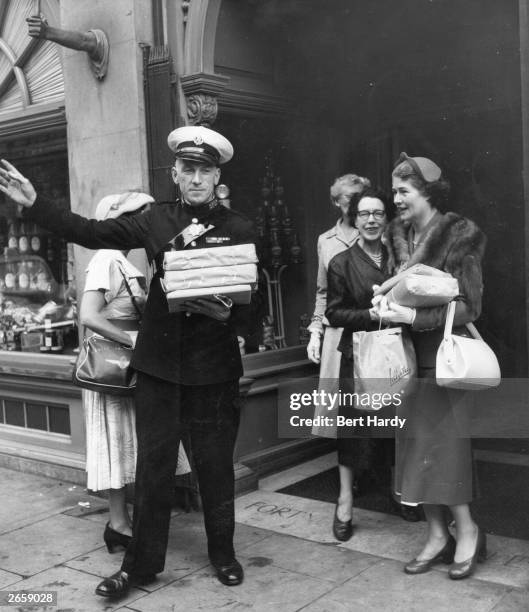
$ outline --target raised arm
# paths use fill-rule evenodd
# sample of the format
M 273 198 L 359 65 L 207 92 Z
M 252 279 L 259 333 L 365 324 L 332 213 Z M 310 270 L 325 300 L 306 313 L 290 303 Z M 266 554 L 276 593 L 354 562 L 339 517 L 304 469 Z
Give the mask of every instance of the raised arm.
M 69 241 L 91 249 L 112 248 L 124 250 L 128 249 L 145 247 L 146 239 L 149 232 L 150 218 L 149 213 L 128 217 L 99 221 L 88 219 L 57 206 L 55 203 L 38 196 L 31 182 L 25 177 L 11 164 L 5 160 L 1 160 L 0 171 L 0 190 L 15 203 L 24 209 L 24 215 L 39 225 L 64 238 Z

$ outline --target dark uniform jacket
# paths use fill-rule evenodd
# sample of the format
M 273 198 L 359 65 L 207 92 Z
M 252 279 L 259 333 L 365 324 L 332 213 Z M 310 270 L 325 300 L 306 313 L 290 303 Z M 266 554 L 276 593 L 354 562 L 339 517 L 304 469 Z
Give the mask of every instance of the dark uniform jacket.
M 239 378 L 243 374 L 236 328 L 237 318 L 243 320 L 249 307 L 234 307 L 230 319 L 224 323 L 203 315 L 168 312 L 167 301 L 159 280 L 162 273 L 163 252 L 172 248 L 168 243 L 195 219 L 202 223 L 215 226 L 182 249 L 189 249 L 255 243 L 252 223 L 243 216 L 217 203 L 212 207 L 208 204 L 194 207 L 178 202 L 155 203 L 148 212 L 101 221 L 88 219 L 58 207 L 52 202 L 39 197 L 32 207 L 24 212 L 27 218 L 72 242 L 91 249 L 111 248 L 123 250 L 145 248 L 149 261 L 155 261 L 157 270 L 152 280 L 132 363 L 135 369 L 168 381 L 189 385 L 213 384 Z

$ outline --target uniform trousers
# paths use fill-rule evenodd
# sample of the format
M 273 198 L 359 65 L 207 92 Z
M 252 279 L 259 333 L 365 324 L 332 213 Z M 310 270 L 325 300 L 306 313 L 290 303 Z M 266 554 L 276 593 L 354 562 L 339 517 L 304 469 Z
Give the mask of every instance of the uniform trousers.
M 163 572 L 168 539 L 171 508 L 174 491 L 174 477 L 177 460 L 179 441 L 184 434 L 189 434 L 191 453 L 195 465 L 203 508 L 210 560 L 215 564 L 224 565 L 234 558 L 233 538 L 234 530 L 234 477 L 233 454 L 239 422 L 239 395 L 238 380 L 194 386 L 171 383 L 139 372 L 136 393 L 136 427 L 138 447 L 132 539 L 126 551 L 122 567 L 128 574 L 143 575 Z

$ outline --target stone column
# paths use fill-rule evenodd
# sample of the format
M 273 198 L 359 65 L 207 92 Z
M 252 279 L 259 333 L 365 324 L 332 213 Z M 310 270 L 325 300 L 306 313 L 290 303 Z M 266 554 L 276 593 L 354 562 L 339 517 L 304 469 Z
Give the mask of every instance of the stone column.
M 81 3 L 76 0 L 61 0 L 61 24 L 54 24 L 65 29 L 83 31 L 96 28 L 103 30 L 109 39 L 110 57 L 107 76 L 101 82 L 94 79 L 85 53 L 69 49 L 61 49 L 64 71 L 71 209 L 85 216 L 93 216 L 96 204 L 103 196 L 129 189 L 148 190 L 148 170 L 143 92 L 142 53 L 139 42 L 152 43 L 152 23 L 150 2 L 142 0 L 92 0 L 88 3 Z M 85 266 L 93 253 L 77 246 L 75 250 L 78 292 L 82 291 Z

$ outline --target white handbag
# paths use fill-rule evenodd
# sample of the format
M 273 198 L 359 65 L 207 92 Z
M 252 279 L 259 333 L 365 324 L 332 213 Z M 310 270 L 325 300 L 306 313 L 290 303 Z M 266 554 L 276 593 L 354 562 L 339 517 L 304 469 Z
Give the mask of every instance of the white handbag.
M 495 354 L 482 338 L 473 324 L 469 322 L 466 326 L 472 337 L 465 337 L 452 334 L 452 330 L 456 306 L 456 302 L 452 300 L 448 307 L 443 339 L 437 352 L 436 365 L 436 381 L 439 386 L 470 390 L 478 390 L 498 386 L 501 381 L 501 374 L 499 364 Z

